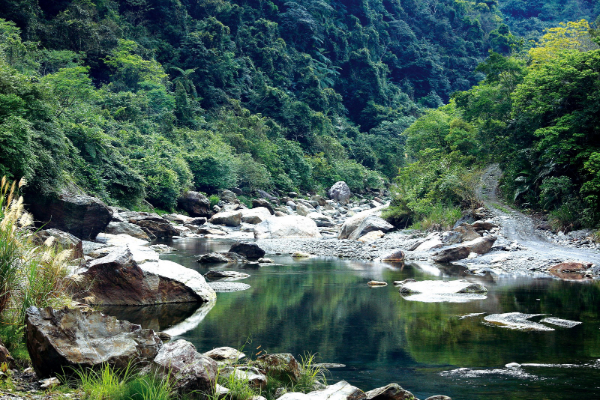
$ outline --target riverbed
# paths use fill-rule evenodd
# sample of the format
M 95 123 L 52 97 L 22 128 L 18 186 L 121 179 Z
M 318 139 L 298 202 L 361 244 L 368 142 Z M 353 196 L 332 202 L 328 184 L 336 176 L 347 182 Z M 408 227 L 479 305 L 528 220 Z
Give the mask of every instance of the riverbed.
M 343 379 L 364 390 L 369 390 L 395 381 L 421 399 L 438 393 L 448 395 L 455 399 L 576 399 L 600 397 L 600 317 L 598 311 L 600 300 L 600 282 L 566 282 L 543 277 L 479 278 L 489 291 L 483 298 L 460 303 L 417 301 L 402 297 L 391 282 L 410 278 L 420 280 L 460 278 L 462 270 L 427 264 L 391 264 L 320 257 L 296 260 L 287 255 L 267 255 L 275 263 L 256 268 L 200 266 L 196 261 L 197 255 L 213 251 L 228 251 L 231 241 L 190 238 L 165 242 L 177 251 L 160 256 L 205 273 L 211 269 L 239 270 L 252 276 L 239 282 L 250 285 L 249 289 L 237 292 L 218 293 L 217 303 L 199 308 L 189 305 L 177 305 L 137 308 L 132 307 L 105 309 L 110 313 L 152 329 L 165 331 L 192 342 L 202 352 L 221 346 L 241 348 L 247 354 L 289 352 L 299 358 L 307 354 L 316 354 L 317 361 L 344 364 L 343 368 L 332 368 L 327 375 L 328 382 L 333 383 Z M 544 332 L 518 331 L 487 324 L 484 320 L 485 315 L 516 311 L 581 321 L 581 325 Z M 366 285 L 371 280 L 389 282 L 388 287 L 372 288 Z M 508 363 L 525 364 L 507 368 Z

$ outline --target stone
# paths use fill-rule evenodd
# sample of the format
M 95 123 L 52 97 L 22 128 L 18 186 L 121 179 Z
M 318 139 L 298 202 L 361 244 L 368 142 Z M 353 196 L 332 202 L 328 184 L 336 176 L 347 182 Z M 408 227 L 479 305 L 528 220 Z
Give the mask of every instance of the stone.
M 223 368 L 220 372 L 222 377 L 226 379 L 233 373 L 237 379 L 247 381 L 251 387 L 262 389 L 266 388 L 267 382 L 267 377 L 260 372 L 258 368 L 246 366 L 242 366 L 238 367 L 227 367 Z
M 377 231 L 388 232 L 395 227 L 391 224 L 379 217 L 374 215 L 370 215 L 363 219 L 357 228 L 350 234 L 348 238 L 352 240 L 356 240 L 368 233 L 373 231 Z
M 140 212 L 140 215 L 129 218 L 128 221 L 139 226 L 152 238 L 169 238 L 178 235 L 178 231 L 174 229 L 173 225 L 167 220 L 157 215 L 142 215 Z
M 433 395 L 435 396 L 431 396 L 424 400 L 452 400 L 452 398 L 444 395 Z
M 425 238 L 425 241 L 418 245 L 414 250 L 416 252 L 426 252 L 434 249 L 443 247 L 443 243 L 441 238 L 438 233 L 432 233 Z
M 453 240 L 457 243 L 474 240 L 482 236 L 470 225 L 466 224 L 463 224 L 453 229 L 453 233 L 454 232 L 458 233 L 459 237 Z
M 392 252 L 385 255 L 380 258 L 381 261 L 388 262 L 403 262 L 404 260 L 405 255 L 403 251 L 401 250 L 396 250 Z
M 327 386 L 326 388 L 305 394 L 296 392 L 286 393 L 277 400 L 357 400 L 361 400 L 366 399 L 366 395 L 364 392 L 345 381 L 341 381 L 333 385 Z
M 143 262 L 139 266 L 130 248 L 122 247 L 115 250 L 104 257 L 92 261 L 84 272 L 70 277 L 73 283 L 74 297 L 89 304 L 106 305 L 146 305 L 157 304 L 213 301 L 217 296 L 198 272 L 170 261 L 154 259 L 147 260 L 142 254 L 137 257 Z
M 365 243 L 369 243 L 381 238 L 385 236 L 385 233 L 381 231 L 377 230 L 378 231 L 372 231 L 362 236 L 357 240 L 360 242 Z
M 192 217 L 209 217 L 212 213 L 210 207 L 210 202 L 208 198 L 202 194 L 198 192 L 192 191 L 187 191 L 178 198 L 177 203 L 178 207 L 188 213 Z
M 518 312 L 510 312 L 512 313 L 496 314 L 492 314 L 483 318 L 489 325 L 494 326 L 516 330 L 531 331 L 553 331 L 556 329 L 528 320 L 534 317 L 540 316 L 543 314 L 525 314 Z
M 196 217 L 194 218 L 189 218 L 191 219 L 187 220 L 186 225 L 201 226 L 205 224 L 208 221 L 206 217 Z
M 256 226 L 255 231 L 255 239 L 270 239 L 293 238 L 320 238 L 321 235 L 316 224 L 312 219 L 305 217 L 287 215 L 289 216 L 275 217 L 271 217 Z
M 228 278 L 237 280 L 241 279 L 245 279 L 251 276 L 248 274 L 235 271 L 224 271 L 210 270 L 204 275 L 206 278 L 213 279 Z
M 101 201 L 97 198 L 85 195 L 78 195 L 64 192 L 57 197 L 42 197 L 34 198 L 33 202 L 27 207 L 34 217 L 37 222 L 46 229 L 57 229 L 71 234 L 83 240 L 94 240 L 99 233 L 104 231 L 112 219 L 112 211 Z
M 582 324 L 582 322 L 578 321 L 567 320 L 559 318 L 551 317 L 547 317 L 543 319 L 539 322 L 558 326 L 564 328 L 572 328 L 578 325 Z
M 369 391 L 365 393 L 367 400 L 414 400 L 415 396 L 411 392 L 404 390 L 401 386 L 396 383 L 392 383 L 384 387 L 382 387 Z
M 212 289 L 217 293 L 225 293 L 243 291 L 251 288 L 251 286 L 247 284 L 236 282 L 228 282 L 219 281 L 215 282 L 208 282 Z
M 147 233 L 139 226 L 128 222 L 110 222 L 105 231 L 106 233 L 115 235 L 124 234 L 140 239 L 144 240 L 149 241 L 151 240 Z
M 49 229 L 45 230 L 41 230 L 36 233 L 34 237 L 34 242 L 39 245 L 42 245 L 47 243 L 53 246 L 58 246 L 62 249 L 69 249 L 73 252 L 71 256 L 72 259 L 76 259 L 83 258 L 84 255 L 83 250 L 83 242 L 77 237 L 69 233 L 61 231 L 57 229 Z M 48 242 L 49 238 L 51 242 Z
M 126 321 L 120 321 L 113 317 L 104 315 L 97 311 L 83 311 L 79 309 L 69 309 L 55 310 L 51 308 L 39 309 L 31 306 L 26 313 L 26 342 L 32 365 L 38 377 L 43 378 L 60 375 L 73 370 L 73 368 L 85 368 L 96 367 L 106 363 L 117 369 L 123 369 L 132 363 L 144 364 L 154 359 L 163 345 L 159 337 L 151 330 L 143 329 L 139 326 Z
M 221 211 L 210 218 L 209 222 L 213 224 L 229 226 L 234 227 L 240 226 L 242 221 L 242 211 Z
M 181 339 L 174 342 L 164 344 L 152 362 L 152 369 L 160 375 L 158 377 L 167 378 L 173 382 L 175 388 L 178 392 L 183 394 L 196 392 L 197 393 L 211 393 L 215 390 L 218 368 L 216 361 L 204 355 L 197 352 L 193 344 L 185 340 Z
M 212 252 L 214 253 L 205 254 L 199 257 L 197 263 L 206 264 L 231 263 L 246 263 L 248 260 L 243 256 L 239 254 L 230 252 L 228 253 L 218 253 Z
M 235 193 L 229 190 L 223 190 L 220 195 L 220 198 L 222 202 L 233 204 L 238 204 L 240 203 Z
M 338 236 L 338 239 L 348 239 L 353 232 L 360 226 L 364 219 L 372 215 L 380 217 L 383 207 L 379 208 L 371 209 L 360 212 L 354 215 L 349 218 L 343 223 Z
M 331 227 L 335 226 L 335 224 L 334 220 L 330 217 L 317 212 L 311 212 L 307 214 L 307 217 L 311 219 L 316 223 L 317 227 Z
M 328 194 L 330 199 L 334 200 L 343 205 L 348 205 L 351 194 L 352 194 L 349 187 L 346 183 L 342 181 L 338 181 L 329 189 Z
M 6 363 L 6 364 L 9 368 L 10 369 L 15 369 L 16 367 L 15 361 L 13 357 L 11 355 L 9 351 L 4 345 L 1 341 L 0 343 L 0 365 Z
M 233 244 L 229 250 L 229 252 L 240 254 L 249 260 L 257 260 L 263 257 L 267 253 L 261 248 L 260 248 L 258 244 L 254 243 L 246 243 L 241 242 Z
M 323 207 L 327 204 L 325 199 L 322 196 L 318 195 L 315 195 L 311 196 L 311 201 L 315 201 L 319 206 Z
M 567 280 L 576 280 L 585 278 L 585 275 L 588 269 L 591 268 L 593 264 L 589 263 L 585 263 L 569 261 L 554 265 L 548 269 L 548 273 L 559 278 Z
M 259 190 L 256 191 L 257 195 L 260 196 L 260 197 L 272 202 L 276 202 L 278 199 L 276 196 L 272 195 L 265 191 L 259 189 Z
M 241 359 L 247 357 L 244 353 L 230 347 L 219 347 L 204 353 L 203 354 L 208 357 L 218 362 L 223 361 L 233 363 L 235 363 Z
M 269 201 L 261 198 L 262 199 L 253 199 L 252 202 L 252 208 L 266 208 L 270 213 L 272 216 L 275 212 L 275 211 L 273 207 Z
M 386 282 L 376 281 L 370 281 L 366 284 L 369 286 L 374 287 L 383 287 L 387 286 L 387 284 Z
M 400 293 L 406 294 L 429 293 L 444 294 L 481 293 L 486 293 L 487 289 L 483 285 L 465 280 L 444 281 L 434 280 L 419 281 L 407 280 L 399 285 L 400 289 Z
M 308 216 L 308 214 L 315 212 L 315 209 L 310 205 L 298 202 L 296 206 L 296 211 L 298 215 L 303 216 Z
M 258 208 L 246 209 L 242 210 L 242 222 L 250 224 L 258 224 L 269 218 L 272 214 L 268 209 L 264 207 L 256 207 Z
M 496 239 L 494 235 L 484 237 L 480 237 L 474 240 L 450 247 L 434 254 L 434 261 L 442 263 L 446 263 L 462 259 L 469 257 L 469 253 L 476 253 L 480 255 L 485 254 L 490 251 Z
M 165 214 L 161 217 L 169 221 L 179 224 L 185 224 L 188 220 L 192 219 L 190 217 L 180 214 L 172 213 L 174 214 Z
M 46 390 L 51 389 L 60 385 L 62 383 L 56 377 L 53 377 L 42 380 L 41 379 L 38 383 L 40 384 L 40 388 Z
M 490 221 L 479 220 L 474 222 L 471 225 L 474 230 L 479 232 L 480 231 L 489 231 L 493 229 L 498 227 L 498 225 Z
M 267 375 L 284 382 L 297 382 L 301 375 L 301 371 L 300 366 L 294 356 L 289 353 L 281 353 L 277 354 L 266 354 L 258 357 L 258 361 L 264 371 L 266 371 Z
M 293 258 L 309 258 L 312 256 L 308 253 L 304 252 L 295 252 L 291 254 L 292 259 Z

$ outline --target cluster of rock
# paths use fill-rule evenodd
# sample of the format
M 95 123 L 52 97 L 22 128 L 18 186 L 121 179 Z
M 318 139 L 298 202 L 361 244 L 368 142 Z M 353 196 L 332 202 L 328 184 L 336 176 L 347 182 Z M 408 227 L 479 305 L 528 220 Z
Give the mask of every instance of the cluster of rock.
M 245 381 L 252 387 L 264 390 L 270 378 L 286 384 L 299 382 L 302 372 L 299 364 L 292 354 L 267 354 L 245 363 L 239 363 L 246 356 L 239 351 L 226 347 L 218 348 L 202 354 L 189 342 L 182 339 L 167 343 L 169 337 L 126 321 L 121 321 L 93 310 L 69 309 L 55 310 L 51 308 L 41 309 L 32 307 L 27 310 L 26 323 L 26 340 L 33 367 L 38 378 L 47 378 L 76 372 L 82 369 L 97 368 L 107 364 L 117 369 L 124 369 L 131 365 L 140 368 L 140 374 L 153 374 L 159 378 L 168 379 L 179 394 L 195 393 L 207 396 L 217 394 L 224 399 L 230 390 L 217 384 L 219 375 L 226 378 L 233 374 L 237 380 Z M 318 382 L 314 391 L 307 393 L 287 392 L 284 386 L 277 390 L 277 398 L 285 400 L 308 399 L 338 399 L 342 400 L 363 399 L 379 400 L 390 399 L 415 399 L 413 395 L 395 383 L 366 393 L 342 380 L 334 385 L 326 386 Z M 429 399 L 450 399 L 438 396 Z

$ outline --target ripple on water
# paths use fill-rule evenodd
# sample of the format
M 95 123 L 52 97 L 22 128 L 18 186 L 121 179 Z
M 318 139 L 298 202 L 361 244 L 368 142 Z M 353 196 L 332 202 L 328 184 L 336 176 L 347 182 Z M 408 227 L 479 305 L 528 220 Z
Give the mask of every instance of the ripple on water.
M 493 376 L 499 376 L 520 379 L 534 380 L 543 379 L 536 375 L 528 373 L 519 368 L 486 369 L 457 368 L 453 370 L 441 372 L 440 375 L 444 377 L 459 378 L 477 378 Z

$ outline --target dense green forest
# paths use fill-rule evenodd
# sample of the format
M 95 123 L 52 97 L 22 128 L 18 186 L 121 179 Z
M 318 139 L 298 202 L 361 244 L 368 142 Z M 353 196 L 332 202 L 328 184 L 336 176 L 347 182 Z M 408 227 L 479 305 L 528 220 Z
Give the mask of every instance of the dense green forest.
M 156 207 L 172 210 L 180 193 L 191 188 L 209 193 L 225 188 L 319 191 L 342 179 L 356 192 L 385 187 L 401 171 L 401 177 L 416 173 L 411 163 L 418 159 L 447 177 L 446 168 L 465 168 L 475 161 L 490 158 L 495 146 L 507 152 L 507 146 L 523 149 L 522 138 L 507 137 L 506 126 L 515 131 L 508 95 L 524 79 L 528 65 L 526 50 L 543 29 L 564 21 L 597 16 L 600 8 L 596 1 L 560 0 L 542 2 L 439 0 L 311 0 L 306 2 L 249 0 L 4 0 L 0 8 L 0 175 L 28 178 L 30 194 L 50 194 L 75 186 L 112 204 L 136 207 L 146 200 Z M 451 155 L 460 151 L 468 161 L 444 163 L 424 154 L 411 133 L 434 116 L 442 115 L 454 139 L 439 148 Z M 501 91 L 487 90 L 502 101 L 490 100 L 492 109 L 505 114 L 486 119 L 466 109 L 471 97 L 491 86 Z M 409 213 L 431 213 L 425 190 Z M 505 63 L 512 78 L 509 88 L 496 79 Z M 593 159 L 580 159 L 579 171 L 595 169 Z M 459 194 L 449 199 L 452 205 L 465 199 Z M 495 132 L 489 141 L 482 140 L 488 132 Z M 493 51 L 491 59 L 477 67 Z

